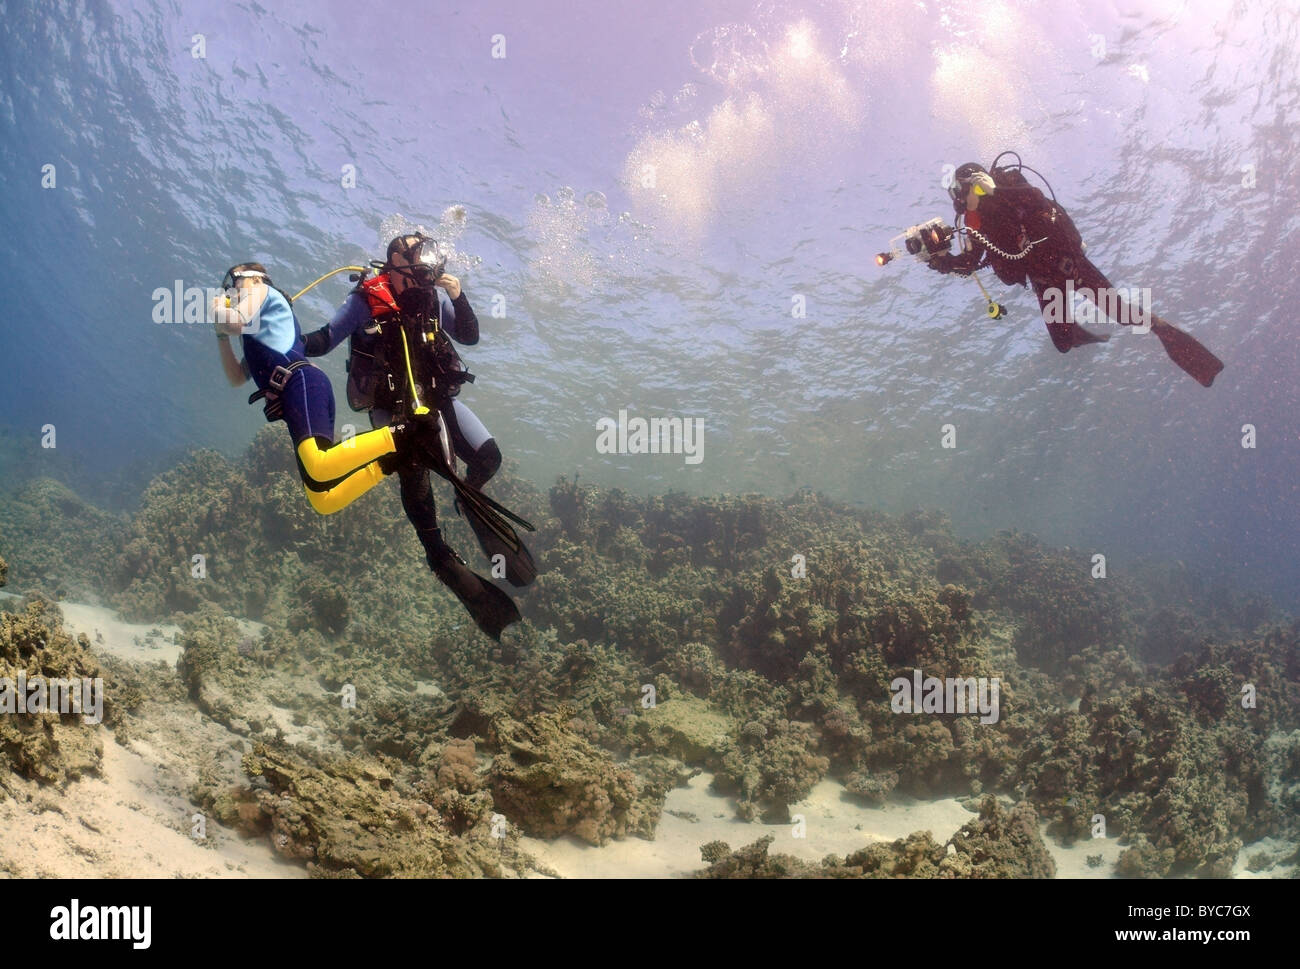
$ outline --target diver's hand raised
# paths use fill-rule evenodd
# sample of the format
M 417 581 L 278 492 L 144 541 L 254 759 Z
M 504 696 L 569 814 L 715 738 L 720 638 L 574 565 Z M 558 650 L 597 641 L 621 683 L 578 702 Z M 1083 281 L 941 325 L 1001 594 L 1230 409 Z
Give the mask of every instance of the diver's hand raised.
M 461 287 L 459 279 L 455 276 L 448 273 L 443 273 L 436 282 L 436 285 L 446 290 L 449 296 L 453 301 L 459 297 L 461 293 Z
M 246 320 L 239 305 L 231 305 L 231 301 L 218 295 L 211 302 L 209 308 L 209 318 L 218 337 L 238 336 L 242 333 L 246 325 Z

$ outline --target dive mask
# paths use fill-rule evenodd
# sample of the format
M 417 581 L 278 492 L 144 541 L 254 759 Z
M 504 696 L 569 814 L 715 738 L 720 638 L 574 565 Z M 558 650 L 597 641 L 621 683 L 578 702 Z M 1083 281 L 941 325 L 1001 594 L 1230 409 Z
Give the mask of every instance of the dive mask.
M 991 195 L 996 191 L 996 184 L 990 174 L 980 166 L 974 163 L 968 163 L 959 167 L 954 174 L 949 190 L 950 197 L 955 202 L 968 198 L 972 191 L 976 197 Z
M 419 286 L 432 286 L 444 274 L 447 259 L 437 241 L 427 237 L 422 237 L 404 252 L 408 265 L 399 267 L 391 266 L 390 271 L 403 275 Z
M 222 290 L 228 291 L 236 288 L 241 280 L 251 278 L 271 285 L 271 279 L 266 273 L 246 267 L 246 264 L 237 264 L 226 271 L 221 286 Z

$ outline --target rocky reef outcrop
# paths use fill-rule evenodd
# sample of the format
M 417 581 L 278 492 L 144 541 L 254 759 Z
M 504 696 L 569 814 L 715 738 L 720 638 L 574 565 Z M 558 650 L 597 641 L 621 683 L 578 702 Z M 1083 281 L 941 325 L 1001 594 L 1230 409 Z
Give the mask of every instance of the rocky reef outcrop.
M 811 868 L 763 847 L 706 849 L 713 876 L 794 874 L 937 877 L 1049 877 L 1036 824 L 1067 840 L 1091 837 L 1100 822 L 1127 846 L 1118 870 L 1131 875 L 1223 875 L 1249 839 L 1297 837 L 1300 626 L 1282 623 L 1256 598 L 1204 587 L 1177 573 L 1142 584 L 1093 577 L 1086 558 L 1010 531 L 976 543 L 957 540 L 944 516 L 925 511 L 893 517 L 839 505 L 806 491 L 788 498 L 643 496 L 560 481 L 544 496 L 505 469 L 488 489 L 540 525 L 530 541 L 541 575 L 520 600 L 527 620 L 496 643 L 477 633 L 457 602 L 431 578 L 392 488 L 377 488 L 339 516 L 317 517 L 306 504 L 281 431 L 263 430 L 241 461 L 202 451 L 153 482 L 129 522 L 76 510 L 99 568 L 97 593 L 133 618 L 182 620 L 179 685 L 201 712 L 239 737 L 244 775 L 209 779 L 194 792 L 201 803 L 324 875 L 491 874 L 523 870 L 511 852 L 520 835 L 578 838 L 596 846 L 616 837 L 652 837 L 668 790 L 696 771 L 709 771 L 742 818 L 776 823 L 828 776 L 869 805 L 903 793 L 921 797 L 1000 795 L 1015 806 L 985 797 L 979 818 L 943 846 L 920 834 Z M 895 687 L 919 670 L 927 677 L 998 684 L 997 711 L 897 709 Z M 5 662 L 36 661 L 37 642 L 63 644 L 51 668 L 90 669 L 85 656 L 48 634 L 48 613 L 6 619 Z M 5 755 L 57 780 L 94 765 L 83 752 L 60 768 L 51 743 L 23 748 L 17 738 Z M 59 558 L 35 570 L 29 554 L 9 572 L 40 584 L 58 581 Z M 478 550 L 462 521 L 444 515 L 448 537 L 472 560 Z M 58 497 L 46 486 L 26 499 L 31 516 Z M 120 727 L 131 730 L 130 705 L 122 705 Z

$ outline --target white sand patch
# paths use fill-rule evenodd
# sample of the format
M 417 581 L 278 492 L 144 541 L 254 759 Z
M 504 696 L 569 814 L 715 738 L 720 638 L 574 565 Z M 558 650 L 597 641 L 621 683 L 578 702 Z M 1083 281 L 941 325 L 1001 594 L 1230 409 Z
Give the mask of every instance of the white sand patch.
M 300 725 L 293 722 L 296 712 L 269 702 L 266 708 L 275 724 L 281 732 L 285 741 L 290 744 L 302 744 L 322 749 L 339 745 L 322 731 L 309 723 Z
M 1232 877 L 1246 879 L 1290 878 L 1296 866 L 1289 864 L 1280 864 L 1281 859 L 1288 858 L 1295 854 L 1297 847 L 1295 843 L 1272 838 L 1266 838 L 1259 841 L 1245 845 L 1239 853 L 1233 868 Z M 1258 871 L 1250 871 L 1247 867 L 1253 857 L 1262 852 L 1269 856 L 1270 865 Z
M 80 633 L 87 635 L 93 653 L 106 653 L 132 662 L 149 663 L 163 660 L 170 666 L 174 666 L 182 650 L 175 642 L 180 627 L 167 623 L 131 624 L 118 619 L 115 612 L 106 608 L 64 601 L 57 604 L 63 613 L 65 630 L 74 638 Z
M 805 800 L 791 807 L 791 815 L 805 814 L 807 838 L 795 839 L 789 836 L 789 826 L 764 825 L 775 833 L 784 827 L 788 830 L 784 839 L 778 834 L 772 850 L 794 855 L 804 860 L 819 861 L 828 854 L 846 855 L 873 842 L 898 840 L 918 831 L 930 831 L 936 842 L 944 843 L 975 815 L 952 798 L 923 801 L 900 796 L 881 807 L 866 806 L 848 794 L 840 782 L 824 778 Z
M 776 838 L 768 852 L 792 855 L 814 863 L 831 854 L 843 856 L 877 841 L 892 841 L 926 829 L 942 844 L 974 816 L 955 800 L 913 801 L 902 799 L 879 808 L 866 807 L 848 797 L 840 783 L 823 779 L 805 801 L 791 807 L 791 815 L 804 814 L 805 838 L 794 838 L 794 825 L 752 823 L 737 819 L 735 799 L 709 791 L 712 775 L 700 774 L 690 780 L 687 787 L 670 790 L 654 842 L 632 837 L 595 847 L 570 837 L 550 841 L 524 837 L 520 847 L 563 877 L 617 878 L 622 877 L 655 878 L 679 877 L 704 867 L 699 846 L 719 839 L 737 850 L 769 834 Z
M 1046 847 L 1056 866 L 1056 878 L 1085 878 L 1092 879 L 1117 877 L 1114 873 L 1114 867 L 1126 846 L 1120 844 L 1117 838 L 1093 839 L 1082 839 L 1067 847 L 1047 833 L 1048 824 L 1044 822 L 1040 826 L 1040 833 Z M 1097 867 L 1090 867 L 1086 859 L 1091 855 L 1102 855 L 1102 863 Z
M 0 874 L 21 877 L 308 877 L 304 867 L 280 861 L 266 842 L 246 840 L 208 818 L 203 842 L 189 836 L 196 808 L 174 788 L 177 779 L 159 762 L 149 744 L 137 740 L 130 751 L 105 736 L 102 776 L 73 781 L 63 794 L 29 785 L 33 804 L 17 804 L 12 798 L 0 802 Z
M 101 773 L 70 782 L 65 791 L 43 786 L 14 774 L 5 778 L 16 797 L 0 800 L 0 877 L 307 877 L 304 866 L 281 861 L 264 839 L 246 839 L 207 817 L 203 839 L 192 838 L 194 816 L 201 812 L 188 796 L 200 764 L 219 771 L 233 783 L 243 781 L 238 759 L 249 745 L 184 700 L 172 701 L 148 697 L 132 722 L 129 748 L 117 743 L 112 733 L 103 728 Z M 149 666 L 161 660 L 173 667 L 181 650 L 171 641 L 178 628 L 168 624 L 139 625 L 121 622 L 110 609 L 60 601 L 65 631 L 74 636 L 85 632 L 94 652 Z M 247 635 L 259 635 L 260 625 L 240 620 L 240 629 Z M 4 606 L 18 597 L 2 593 Z
M 60 600 L 57 605 L 63 615 L 65 631 L 75 639 L 79 633 L 85 633 L 93 653 L 106 653 L 131 662 L 152 663 L 163 660 L 173 668 L 182 650 L 175 641 L 180 630 L 178 626 L 166 623 L 134 624 L 120 620 L 114 611 L 106 607 Z M 265 627 L 259 623 L 244 619 L 237 619 L 241 634 L 258 638 Z M 0 592 L 0 600 L 22 598 L 10 593 Z

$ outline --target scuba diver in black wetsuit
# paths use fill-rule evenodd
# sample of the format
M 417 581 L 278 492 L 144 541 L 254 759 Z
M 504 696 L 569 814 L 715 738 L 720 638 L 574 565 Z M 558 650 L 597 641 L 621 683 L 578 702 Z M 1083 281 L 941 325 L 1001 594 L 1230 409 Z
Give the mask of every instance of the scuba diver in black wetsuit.
M 1139 325 L 1148 322 L 1173 362 L 1207 388 L 1223 368 L 1223 363 L 1195 339 L 1149 311 L 1141 316 L 1123 299 L 1102 272 L 1085 257 L 1081 237 L 1064 208 L 1027 182 L 1020 169 L 1027 169 L 1016 155 L 1016 164 L 998 168 L 999 159 L 1015 152 L 1002 152 L 988 171 L 975 162 L 958 167 L 950 190 L 959 227 L 964 221 L 963 252 L 957 255 L 942 251 L 928 258 L 927 265 L 938 272 L 968 275 L 987 264 L 1005 284 L 1033 285 L 1053 344 L 1063 353 L 1082 345 L 1108 341 L 1108 336 L 1089 332 L 1074 321 L 1072 301 L 1074 287 L 1118 324 Z
M 403 507 L 425 550 L 429 567 L 464 604 L 481 628 L 497 639 L 503 628 L 521 617 L 507 593 L 472 571 L 441 536 L 429 473 L 431 469 L 451 481 L 457 494 L 456 507 L 466 517 L 487 555 L 511 583 L 521 588 L 531 582 L 537 573 L 529 552 L 502 515 L 531 528 L 481 493 L 480 487 L 500 468 L 501 453 L 483 425 L 464 404 L 455 399 L 463 382 L 473 381 L 448 337 L 470 345 L 478 341 L 478 321 L 456 278 L 444 271 L 445 260 L 434 240 L 414 232 L 391 240 L 381 275 L 361 280 L 329 325 L 304 337 L 306 355 L 320 356 L 350 338 L 348 400 L 355 410 L 369 410 L 372 426 L 383 427 L 394 421 L 436 420 L 439 433 L 426 440 L 423 448 L 384 459 L 385 469 L 398 473 Z M 463 480 L 454 473 L 457 454 L 466 462 L 467 474 Z

